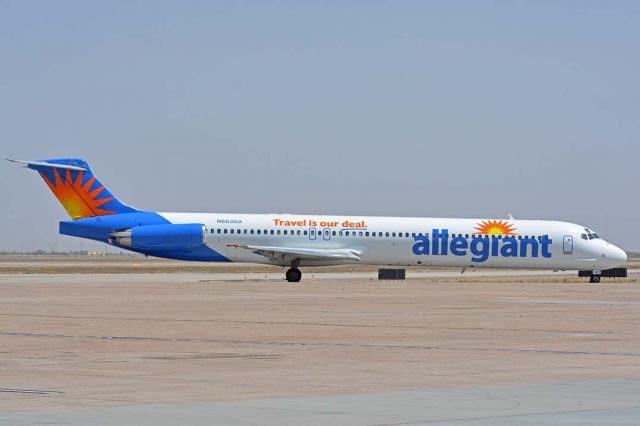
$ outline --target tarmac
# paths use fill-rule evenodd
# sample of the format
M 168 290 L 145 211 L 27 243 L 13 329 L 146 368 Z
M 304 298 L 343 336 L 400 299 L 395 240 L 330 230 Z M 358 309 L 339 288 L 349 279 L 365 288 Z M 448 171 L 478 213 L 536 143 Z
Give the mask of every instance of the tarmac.
M 636 270 L 628 281 L 605 280 L 600 285 L 568 281 L 569 275 L 522 271 L 473 271 L 463 282 L 455 271 L 411 272 L 405 282 L 378 282 L 373 272 L 306 273 L 302 284 L 283 283 L 281 273 L 243 272 L 237 268 L 224 273 L 84 274 L 0 274 L 0 424 L 69 424 L 76 425 L 155 424 L 445 424 L 481 425 L 533 424 L 640 424 L 640 285 Z

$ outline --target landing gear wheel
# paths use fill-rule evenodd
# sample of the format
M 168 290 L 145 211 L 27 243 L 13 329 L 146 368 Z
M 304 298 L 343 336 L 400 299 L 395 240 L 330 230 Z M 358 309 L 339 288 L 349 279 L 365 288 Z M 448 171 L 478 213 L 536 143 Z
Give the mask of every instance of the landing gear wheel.
M 592 275 L 590 278 L 590 283 L 600 283 L 600 275 Z
M 296 268 L 291 268 L 287 270 L 286 275 L 286 280 L 289 282 L 298 282 L 301 280 L 302 274 L 300 270 Z

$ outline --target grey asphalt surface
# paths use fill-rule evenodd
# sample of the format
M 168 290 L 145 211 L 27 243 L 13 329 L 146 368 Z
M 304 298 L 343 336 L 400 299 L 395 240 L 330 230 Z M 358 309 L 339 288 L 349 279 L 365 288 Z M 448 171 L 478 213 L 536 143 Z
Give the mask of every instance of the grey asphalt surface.
M 396 425 L 485 425 L 496 426 L 519 425 L 640 425 L 640 380 L 598 380 L 590 381 L 531 385 L 481 386 L 470 389 L 389 392 L 318 397 L 288 398 L 216 403 L 203 405 L 180 405 L 154 404 L 122 407 L 25 413 L 0 414 L 0 424 L 13 425 L 156 425 L 209 425 L 213 424 L 240 425 Z
M 173 282 L 177 281 L 190 282 L 195 280 L 208 281 L 239 281 L 254 280 L 283 281 L 285 268 L 280 272 L 242 272 L 208 273 L 204 272 L 186 273 L 165 273 L 143 274 L 139 273 L 105 274 L 90 274 L 91 280 L 119 282 L 126 280 L 132 282 Z M 479 278 L 516 278 L 539 277 L 552 278 L 577 277 L 577 273 L 573 271 L 520 270 L 487 270 L 478 269 L 471 271 L 467 271 L 463 274 L 459 271 L 407 271 L 407 279 L 450 278 L 464 278 L 468 279 Z M 377 272 L 308 272 L 303 275 L 303 283 L 309 280 L 345 280 L 366 279 L 377 280 Z M 47 282 L 64 282 L 77 278 L 78 274 L 4 274 L 0 276 L 0 281 L 7 280 L 14 282 L 31 282 L 35 280 Z M 636 272 L 634 269 L 628 272 Z
M 280 274 L 262 273 L 56 274 L 7 274 L 0 276 L 0 425 L 208 425 L 213 424 L 330 425 L 636 425 L 640 424 L 639 282 L 571 283 L 540 283 L 538 277 L 574 275 L 550 272 L 477 270 L 468 276 L 506 278 L 514 282 L 456 283 L 446 278 L 460 277 L 459 271 L 420 271 L 403 283 L 378 283 L 371 272 L 311 274 L 302 286 L 285 284 Z M 444 278 L 433 283 L 420 280 L 425 278 Z

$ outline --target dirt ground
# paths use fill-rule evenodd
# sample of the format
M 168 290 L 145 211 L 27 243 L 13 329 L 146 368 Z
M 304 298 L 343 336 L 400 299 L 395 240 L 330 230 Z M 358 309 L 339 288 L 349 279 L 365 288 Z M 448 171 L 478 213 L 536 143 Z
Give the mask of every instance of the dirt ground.
M 285 268 L 275 266 L 252 264 L 197 262 L 178 261 L 135 255 L 125 256 L 0 256 L 0 274 L 66 274 L 70 273 L 93 274 L 170 273 L 200 272 L 205 273 L 241 272 L 259 272 L 284 273 Z M 370 265 L 344 265 L 328 267 L 305 267 L 304 272 L 374 272 L 378 270 L 378 266 Z M 459 268 L 427 268 L 414 266 L 404 268 L 408 271 L 459 271 Z M 640 258 L 631 258 L 626 266 L 631 269 L 640 269 Z

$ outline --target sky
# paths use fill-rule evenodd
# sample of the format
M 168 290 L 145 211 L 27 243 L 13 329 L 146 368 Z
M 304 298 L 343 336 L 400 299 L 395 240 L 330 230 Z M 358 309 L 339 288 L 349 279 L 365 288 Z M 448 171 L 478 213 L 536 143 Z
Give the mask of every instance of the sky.
M 79 157 L 87 160 L 96 174 L 120 200 L 143 210 L 166 211 L 327 214 L 492 218 L 555 219 L 584 224 L 624 249 L 640 251 L 638 227 L 640 135 L 640 3 L 635 1 L 228 1 L 0 1 L 0 144 L 2 157 L 24 159 Z M 0 163 L 0 250 L 100 248 L 94 244 L 58 234 L 58 222 L 69 218 L 35 172 Z

